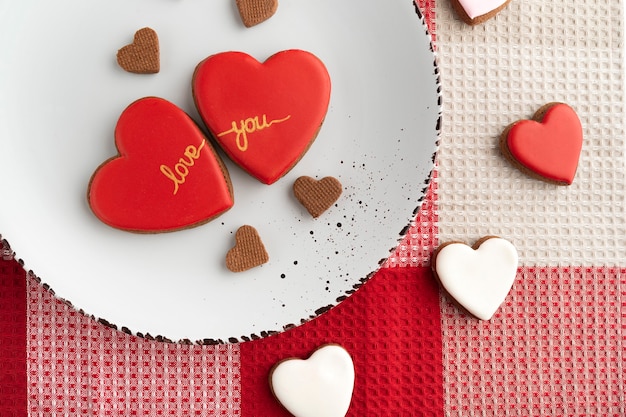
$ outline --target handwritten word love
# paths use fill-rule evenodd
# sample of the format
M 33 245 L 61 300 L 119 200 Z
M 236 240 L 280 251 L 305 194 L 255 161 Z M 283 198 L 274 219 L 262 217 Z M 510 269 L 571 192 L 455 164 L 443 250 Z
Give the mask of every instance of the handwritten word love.
M 166 165 L 161 165 L 160 168 L 161 173 L 174 182 L 174 189 L 173 194 L 176 195 L 181 184 L 185 183 L 186 178 L 189 174 L 189 168 L 195 165 L 195 161 L 200 157 L 200 153 L 205 144 L 204 140 L 199 147 L 192 145 L 187 146 L 184 153 L 184 157 L 179 159 L 179 162 L 175 164 L 173 169 L 172 169 Z
M 260 122 L 258 116 L 239 121 L 239 125 L 236 121 L 231 121 L 231 129 L 218 134 L 217 137 L 222 137 L 232 133 L 236 134 L 236 140 L 237 146 L 240 151 L 245 152 L 248 148 L 248 135 L 268 128 L 277 123 L 281 123 L 287 121 L 291 116 L 289 115 L 282 119 L 272 120 L 268 122 L 265 114 L 263 114 Z

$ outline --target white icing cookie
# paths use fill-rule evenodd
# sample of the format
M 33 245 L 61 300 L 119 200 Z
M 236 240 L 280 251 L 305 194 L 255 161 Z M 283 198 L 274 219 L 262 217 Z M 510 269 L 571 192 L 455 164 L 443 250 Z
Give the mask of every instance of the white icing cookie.
M 482 23 L 494 16 L 506 6 L 511 0 L 451 0 L 452 5 L 462 20 L 471 25 L 474 25 Z
M 293 358 L 284 360 L 275 365 L 270 374 L 270 382 L 273 393 L 279 402 L 291 413 L 296 417 L 345 417 L 351 402 L 355 376 L 354 366 L 350 355 L 345 349 L 337 345 L 325 345 L 317 350 L 306 360 Z
M 518 260 L 518 255 L 515 247 L 507 240 L 496 237 L 487 237 L 480 240 L 472 247 L 463 243 L 453 242 L 442 245 L 435 253 L 433 267 L 436 276 L 447 293 L 472 315 L 483 320 L 488 320 L 493 316 L 508 294 L 516 277 Z

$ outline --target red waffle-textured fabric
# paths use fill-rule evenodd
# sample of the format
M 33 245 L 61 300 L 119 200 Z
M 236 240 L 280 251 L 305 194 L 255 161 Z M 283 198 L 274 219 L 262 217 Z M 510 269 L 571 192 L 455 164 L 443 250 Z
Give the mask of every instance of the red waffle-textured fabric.
M 267 371 L 273 358 L 298 355 L 307 356 L 315 347 L 328 342 L 333 334 L 335 342 L 344 342 L 355 358 L 358 384 L 355 389 L 351 415 L 363 415 L 365 409 L 379 410 L 378 415 L 385 415 L 386 410 L 404 410 L 405 415 L 416 415 L 409 409 L 415 404 L 440 416 L 443 409 L 441 342 L 438 292 L 427 267 L 413 268 L 385 268 L 347 300 L 315 320 L 275 337 L 243 344 L 213 347 L 176 345 L 138 338 L 105 326 L 78 312 L 52 295 L 32 275 L 26 278 L 27 307 L 23 316 L 27 318 L 28 390 L 28 412 L 34 416 L 62 415 L 75 416 L 189 416 L 193 415 L 270 416 L 268 409 L 285 414 L 270 392 L 267 383 Z M 406 247 L 412 263 L 427 262 L 429 253 L 436 244 L 436 229 L 431 220 L 436 214 L 434 202 L 436 185 L 432 183 L 422 210 L 407 237 L 413 244 Z M 411 358 L 411 366 L 406 365 L 405 358 Z
M 443 415 L 442 352 L 438 287 L 434 281 L 429 268 L 383 269 L 348 299 L 313 321 L 276 336 L 241 345 L 242 401 L 242 416 L 290 416 L 274 399 L 267 382 L 270 369 L 276 362 L 288 357 L 307 357 L 322 344 L 337 343 L 346 348 L 353 358 L 356 374 L 355 390 L 348 416 L 423 416 L 434 417 Z
M 435 4 L 435 0 L 418 0 L 414 2 L 418 5 L 421 12 L 422 13 L 435 47 L 436 43 L 436 35 Z
M 416 404 L 428 415 L 441 415 L 443 408 L 442 350 L 438 291 L 427 266 L 412 268 L 384 268 L 348 299 L 317 319 L 275 337 L 237 345 L 217 346 L 186 346 L 141 339 L 107 327 L 80 313 L 55 297 L 31 275 L 26 278 L 27 307 L 22 317 L 27 317 L 28 391 L 28 411 L 31 415 L 45 417 L 52 414 L 74 416 L 189 416 L 193 415 L 258 416 L 284 415 L 284 411 L 271 395 L 267 381 L 267 373 L 274 361 L 289 356 L 307 356 L 318 346 L 331 341 L 344 344 L 352 354 L 358 371 L 351 415 L 364 415 L 365 410 L 377 410 L 373 415 L 386 415 L 387 410 L 397 410 L 396 415 L 419 415 L 420 411 L 410 411 Z M 415 243 L 412 259 L 424 259 L 437 240 L 429 219 L 435 214 L 432 200 L 436 197 L 431 187 L 424 207 L 431 207 L 418 213 L 415 229 L 420 231 L 411 237 Z
M 437 188 L 437 170 L 432 172 L 432 178 L 419 212 L 414 222 L 403 237 L 395 250 L 385 262 L 384 267 L 416 267 L 430 265 L 430 260 L 432 252 L 438 245 L 438 219 L 436 194 Z
M 240 416 L 240 396 L 239 345 L 203 346 L 165 343 L 133 336 L 110 328 L 78 312 L 46 291 L 35 278 L 29 275 L 26 280 L 28 298 L 27 315 L 29 414 L 37 417 L 60 416 L 94 416 L 119 417 L 142 416 Z
M 622 417 L 626 415 L 626 399 L 624 395 L 624 378 L 626 366 L 624 309 L 626 305 L 626 267 L 569 267 L 551 268 L 519 268 L 514 286 L 500 309 L 490 321 L 478 321 L 461 312 L 447 299 L 442 305 L 442 323 L 444 354 L 444 378 L 446 415 L 459 417 L 471 415 L 544 417 L 549 416 L 583 416 Z
M 481 322 L 467 316 L 445 297 L 442 303 L 426 268 L 385 268 L 345 302 L 311 322 L 275 337 L 232 346 L 221 353 L 210 347 L 172 345 L 137 338 L 100 325 L 59 301 L 34 280 L 29 278 L 29 346 L 29 411 L 36 416 L 48 416 L 54 404 L 59 414 L 108 416 L 143 415 L 286 415 L 273 399 L 267 384 L 268 366 L 288 356 L 306 357 L 319 345 L 333 341 L 343 343 L 355 358 L 358 379 L 350 415 L 360 415 L 364 407 L 385 407 L 391 397 L 400 404 L 443 401 L 444 415 L 545 416 L 624 416 L 624 310 L 626 302 L 626 268 L 587 267 L 563 267 L 559 268 L 521 268 L 511 292 L 491 322 Z M 442 358 L 429 357 L 429 341 L 439 323 Z M 424 316 L 415 316 L 425 305 L 434 302 L 441 321 L 423 321 Z M 431 367 L 441 364 L 440 381 Z M 398 360 L 390 350 L 408 355 Z M 434 294 L 422 288 L 430 282 Z M 399 308 L 409 302 L 416 304 L 408 309 Z M 216 403 L 221 406 L 220 414 L 214 413 Z M 415 415 L 416 411 L 401 415 Z
M 26 415 L 27 398 L 26 381 L 26 359 L 27 355 L 26 334 L 27 321 L 26 316 L 26 290 L 25 271 L 16 261 L 9 257 L 2 257 L 2 247 L 0 243 L 0 416 L 5 417 L 20 417 Z

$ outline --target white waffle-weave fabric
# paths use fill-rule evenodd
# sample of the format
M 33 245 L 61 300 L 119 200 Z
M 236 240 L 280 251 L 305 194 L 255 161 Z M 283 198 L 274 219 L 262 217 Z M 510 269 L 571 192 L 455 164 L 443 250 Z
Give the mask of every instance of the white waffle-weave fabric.
M 624 416 L 623 376 L 624 372 L 623 339 L 619 337 L 624 303 L 624 266 L 626 262 L 626 228 L 622 5 L 620 1 L 582 0 L 512 0 L 504 11 L 484 24 L 473 28 L 457 20 L 448 1 L 436 1 L 437 46 L 444 99 L 443 120 L 438 158 L 437 195 L 439 243 L 457 239 L 471 244 L 484 235 L 499 235 L 512 241 L 518 249 L 521 263 L 515 285 L 495 318 L 487 322 L 474 321 L 459 311 L 446 296 L 442 299 L 445 416 L 535 415 Z M 514 121 L 531 117 L 540 106 L 553 101 L 565 102 L 576 109 L 584 126 L 584 144 L 575 181 L 570 187 L 555 186 L 530 178 L 515 169 L 500 153 L 498 143 L 501 132 Z
M 609 266 L 626 264 L 625 144 L 624 139 L 622 1 L 588 0 L 513 0 L 502 12 L 484 24 L 474 27 L 464 24 L 454 15 L 449 1 L 436 1 L 437 45 L 444 99 L 443 126 L 439 155 L 438 196 L 440 242 L 460 240 L 471 244 L 482 236 L 497 235 L 511 240 L 519 251 L 521 265 L 580 265 Z M 584 143 L 575 180 L 571 186 L 556 186 L 528 177 L 517 170 L 501 155 L 498 145 L 499 137 L 506 126 L 515 121 L 530 118 L 539 107 L 553 101 L 565 102 L 577 110 L 584 127 Z

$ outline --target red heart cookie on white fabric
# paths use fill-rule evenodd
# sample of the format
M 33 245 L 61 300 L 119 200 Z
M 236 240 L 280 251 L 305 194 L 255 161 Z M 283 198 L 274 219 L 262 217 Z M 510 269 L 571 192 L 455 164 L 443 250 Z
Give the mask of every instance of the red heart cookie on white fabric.
M 324 65 L 314 54 L 299 50 L 286 50 L 275 54 L 262 63 L 249 55 L 239 52 L 225 52 L 208 57 L 197 66 L 193 77 L 192 86 L 195 103 L 202 118 L 212 135 L 232 160 L 257 179 L 266 184 L 271 184 L 286 174 L 301 158 L 316 137 L 327 112 L 330 98 L 330 78 Z
M 229 175 L 225 167 L 197 125 L 185 112 L 166 100 L 154 97 L 148 97 L 136 101 L 127 107 L 119 118 L 115 131 L 115 142 L 119 155 L 104 162 L 93 174 L 88 191 L 88 200 L 94 214 L 103 222 L 118 229 L 147 233 L 171 231 L 190 227 L 207 222 L 232 207 L 233 198 Z
M 535 114 L 532 120 L 522 120 L 514 123 L 508 127 L 501 136 L 500 147 L 504 156 L 523 172 L 538 179 L 559 185 L 572 185 L 576 173 L 583 142 L 583 129 L 577 114 L 570 106 L 562 103 L 550 103 L 541 107 Z
M 445 243 L 438 248 L 433 257 L 433 271 L 446 292 L 460 305 L 474 316 L 482 320 L 489 320 L 498 309 L 508 294 L 516 278 L 518 259 L 517 251 L 513 244 L 504 239 L 496 237 L 486 237 L 478 241 L 473 247 L 460 242 L 451 242 Z
M 291 358 L 278 363 L 270 372 L 270 381 L 272 392 L 281 404 L 296 417 L 344 417 L 347 413 L 351 402 L 354 385 L 355 373 L 352 359 L 347 351 L 343 347 L 336 345 L 325 345 L 317 350 L 306 360 Z

